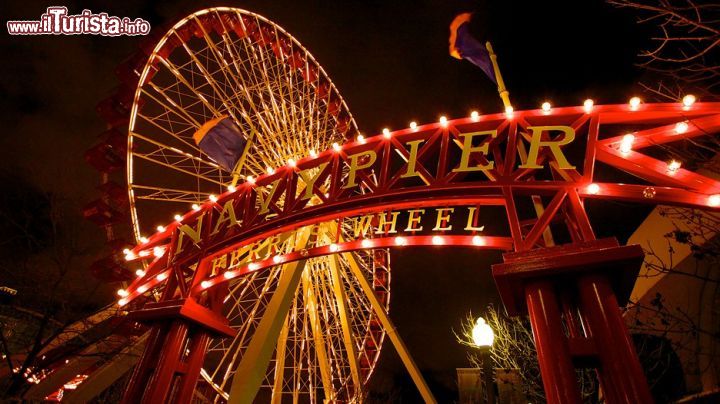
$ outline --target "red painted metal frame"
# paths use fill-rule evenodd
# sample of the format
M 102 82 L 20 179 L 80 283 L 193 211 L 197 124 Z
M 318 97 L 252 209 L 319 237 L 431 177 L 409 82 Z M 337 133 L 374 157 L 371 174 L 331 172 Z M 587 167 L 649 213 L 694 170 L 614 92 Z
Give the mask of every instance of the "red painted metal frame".
M 242 184 L 233 192 L 228 192 L 204 203 L 198 211 L 191 211 L 132 250 L 134 256 L 141 259 L 152 255 L 153 247 L 174 250 L 173 241 L 180 225 L 193 226 L 201 216 L 205 217 L 207 230 L 226 202 L 232 203 L 242 224 L 211 238 L 208 230 L 203 236 L 200 248 L 188 249 L 185 256 L 170 256 L 170 262 L 193 260 L 235 245 L 250 243 L 285 231 L 320 222 L 395 209 L 436 206 L 505 206 L 515 251 L 542 247 L 541 234 L 561 211 L 571 232 L 579 240 L 592 240 L 594 236 L 583 207 L 583 198 L 610 199 L 658 204 L 666 204 L 718 209 L 709 202 L 710 196 L 720 192 L 720 182 L 683 169 L 669 174 L 666 163 L 639 153 L 643 148 L 715 133 L 720 129 L 720 103 L 698 103 L 689 108 L 678 104 L 644 104 L 634 111 L 626 105 L 595 106 L 589 114 L 583 107 L 556 108 L 549 113 L 541 110 L 515 111 L 511 117 L 498 114 L 425 125 L 376 136 L 342 146 L 276 169 L 273 173 Z M 550 165 L 552 179 L 532 180 L 535 170 L 517 168 L 517 143 L 527 138 L 528 126 L 565 125 L 576 129 L 576 142 L 586 141 L 582 170 L 559 170 L 547 148 L 541 150 L 537 163 Z M 461 145 L 460 133 L 497 129 L 498 137 L 482 139 L 489 143 L 489 156 L 474 152 L 470 157 L 471 164 L 487 164 L 489 157 L 495 160 L 495 168 L 475 173 L 453 172 Z M 652 185 L 597 183 L 596 192 L 587 188 L 593 179 L 595 161 L 599 161 L 635 175 Z M 531 227 L 522 226 L 516 211 L 516 198 L 528 195 L 545 195 L 551 199 L 544 213 Z M 356 172 L 358 188 L 345 189 L 341 187 L 348 169 L 350 157 L 373 150 L 378 156 L 373 166 Z M 131 299 L 140 287 L 152 288 L 164 282 L 151 280 L 167 267 L 167 256 L 152 263 L 145 276 L 135 281 L 129 289 Z M 403 179 L 410 151 L 406 143 L 419 140 L 423 142 L 418 149 L 414 167 L 424 181 L 420 184 Z M 311 193 L 317 204 L 297 197 L 305 192 L 299 170 L 321 169 Z M 616 125 L 641 125 L 649 127 L 634 133 L 633 151 L 623 154 L 618 148 L 624 134 Z M 260 214 L 256 196 L 273 184 L 276 188 L 269 201 L 267 214 Z M 688 130 L 681 134 L 675 132 L 677 122 L 688 122 Z M 324 182 L 330 183 L 327 194 L 319 185 Z M 653 198 L 645 196 L 648 187 L 652 187 Z M 284 203 L 282 209 L 277 203 L 282 196 Z
M 482 242 L 470 235 L 441 234 L 443 244 L 525 252 L 546 247 L 541 236 L 554 220 L 564 222 L 573 241 L 586 242 L 596 239 L 583 205 L 585 198 L 608 199 L 720 209 L 720 182 L 686 170 L 668 171 L 667 164 L 638 152 L 647 147 L 715 133 L 720 129 L 720 103 L 698 103 L 688 108 L 678 104 L 645 104 L 632 111 L 628 105 L 595 106 L 590 112 L 579 106 L 549 110 L 517 111 L 510 115 L 498 114 L 425 125 L 376 136 L 333 148 L 239 185 L 237 189 L 212 199 L 161 230 L 128 253 L 130 260 L 152 259 L 145 274 L 132 282 L 120 304 L 124 305 L 153 288 L 164 285 L 162 301 L 195 302 L 220 315 L 229 279 L 251 272 L 249 264 L 229 270 L 229 276 L 211 274 L 210 259 L 240 246 L 304 226 L 361 215 L 421 207 L 470 206 L 500 206 L 506 209 L 510 238 L 482 234 Z M 518 167 L 519 143 L 528 143 L 532 126 L 563 126 L 573 128 L 577 141 L 586 143 L 583 156 L 573 163 L 581 169 L 560 169 L 548 147 L 540 150 L 537 163 L 549 166 L 544 171 Z M 565 355 L 562 347 L 549 343 L 560 330 L 556 321 L 561 309 L 543 316 L 541 307 L 567 298 L 564 292 L 554 296 L 548 285 L 541 282 L 531 287 L 519 286 L 533 319 L 540 349 L 552 357 Z M 125 398 L 141 397 L 136 391 L 149 376 L 149 366 L 170 352 L 162 346 L 174 343 L 176 337 L 187 341 L 185 324 L 191 319 L 175 320 L 161 338 L 151 339 Z M 470 166 L 484 166 L 494 160 L 494 167 L 472 173 L 456 171 L 462 151 L 462 134 L 497 130 L 497 136 L 482 139 L 489 149 L 487 155 L 476 152 L 469 156 Z M 593 183 L 597 160 L 639 178 L 639 184 Z M 562 397 L 577 397 L 569 382 L 568 366 L 543 369 L 543 377 L 557 375 L 564 392 L 546 391 L 552 402 L 569 402 Z M 544 213 L 534 220 L 521 220 L 516 200 L 535 195 L 547 198 Z M 362 240 L 350 240 L 336 244 L 338 251 L 397 246 L 397 238 L 374 238 L 364 247 Z M 624 329 L 615 317 L 590 321 L 613 339 L 622 339 Z M 281 256 L 282 263 L 308 257 L 334 253 L 329 246 L 317 246 Z M 606 310 L 618 302 L 606 288 L 598 292 L 596 301 L 585 301 L 585 306 Z M 221 231 L 211 231 L 229 203 L 240 222 Z M 622 128 L 640 126 L 644 128 L 634 133 L 633 151 L 621 152 Z M 433 235 L 402 235 L 406 246 L 433 245 Z M 202 357 L 188 359 L 194 366 L 178 387 L 187 392 Z M 199 243 L 180 242 L 181 226 L 199 231 Z M 356 187 L 346 186 L 353 157 L 365 167 L 355 172 Z M 299 172 L 312 169 L 318 177 L 309 192 Z M 253 264 L 253 271 L 278 264 L 269 256 Z M 166 397 L 168 383 L 163 383 L 147 397 Z M 169 364 L 161 373 L 166 378 L 181 366 Z M 677 122 L 688 122 L 688 130 L 680 134 L 674 129 Z M 402 176 L 410 171 L 409 159 L 418 175 L 409 179 Z M 560 140 L 551 133 L 544 132 L 542 141 Z M 412 141 L 422 141 L 412 160 Z M 199 331 L 204 342 L 212 327 Z M 626 350 L 619 357 L 626 359 L 635 353 Z M 587 284 L 598 289 L 602 279 Z M 267 202 L 267 212 L 263 212 L 261 201 Z M 312 198 L 301 198 L 308 191 Z M 543 367 L 551 366 L 546 358 Z

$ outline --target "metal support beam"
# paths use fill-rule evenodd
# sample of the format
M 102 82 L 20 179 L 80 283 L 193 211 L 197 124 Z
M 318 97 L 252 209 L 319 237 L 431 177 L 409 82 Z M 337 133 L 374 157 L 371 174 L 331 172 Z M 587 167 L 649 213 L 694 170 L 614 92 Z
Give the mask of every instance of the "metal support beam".
M 302 273 L 306 264 L 306 259 L 283 265 L 282 272 L 276 289 L 234 375 L 230 391 L 229 404 L 239 404 L 252 403 L 262 383 L 274 349 L 301 278 Z M 310 231 L 306 228 L 298 236 L 298 250 L 306 246 L 310 236 Z
M 125 348 L 108 362 L 95 371 L 74 390 L 67 390 L 64 392 L 63 399 L 69 402 L 89 402 L 114 383 L 134 367 L 142 354 L 149 332 L 147 332 L 136 341 Z
M 312 267 L 311 265 L 304 270 L 302 277 L 303 297 L 305 308 L 309 316 L 313 338 L 315 351 L 321 376 L 325 397 L 325 402 L 333 399 L 335 395 L 331 377 L 331 372 L 329 360 L 319 313 L 319 309 L 313 282 L 313 277 L 311 273 Z
M 271 404 L 280 404 L 282 400 L 282 393 L 284 380 L 285 360 L 287 340 L 289 329 L 289 315 L 287 315 L 278 339 L 278 343 L 276 351 L 276 357 L 275 376 L 271 399 Z
M 357 350 L 353 339 L 351 323 L 348 314 L 347 299 L 341 277 L 340 272 L 340 265 L 338 255 L 329 256 L 331 282 L 337 303 L 339 316 L 340 316 L 343 335 L 343 341 L 350 368 L 356 396 L 360 395 L 362 383 L 360 377 L 358 362 Z
M 342 253 L 343 257 L 347 260 L 351 271 L 356 278 L 362 289 L 369 301 L 397 352 L 419 391 L 423 399 L 427 403 L 437 403 L 414 361 L 410 355 L 405 345 L 383 307 L 376 297 L 372 288 L 362 272 L 354 257 L 351 253 Z

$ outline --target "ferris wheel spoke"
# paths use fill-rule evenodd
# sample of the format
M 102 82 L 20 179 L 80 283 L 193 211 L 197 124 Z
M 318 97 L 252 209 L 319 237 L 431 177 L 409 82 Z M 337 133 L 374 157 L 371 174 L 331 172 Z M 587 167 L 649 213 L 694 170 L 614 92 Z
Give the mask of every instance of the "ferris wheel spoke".
M 246 103 L 240 102 L 238 106 L 243 112 L 241 116 L 246 117 L 250 116 L 248 112 L 258 119 L 258 124 L 262 127 L 262 131 L 256 130 L 256 136 L 255 141 L 260 143 L 264 146 L 263 149 L 270 150 L 274 152 L 281 149 L 281 145 L 277 144 L 274 147 L 268 144 L 266 139 L 269 135 L 277 132 L 276 128 L 272 128 L 270 123 L 264 119 L 263 115 L 253 101 L 248 89 L 247 85 L 244 81 L 244 75 L 240 74 L 239 73 L 237 77 L 243 81 L 240 86 L 246 94 L 247 99 Z M 240 69 L 238 66 L 238 58 L 232 50 L 232 46 L 226 44 L 236 70 L 240 73 Z M 252 119 L 248 119 L 244 120 L 253 128 L 255 128 Z M 247 103 L 252 111 L 247 111 L 241 107 Z M 227 35 L 223 35 L 223 40 L 227 39 Z M 240 96 L 240 92 L 236 92 L 236 97 Z M 282 157 L 276 154 L 275 158 Z M 264 170 L 263 166 L 260 170 Z
M 183 84 L 188 90 L 192 91 L 207 109 L 211 112 L 213 117 L 218 117 L 222 115 L 220 111 L 213 106 L 202 93 L 199 89 L 192 85 L 180 72 L 177 67 L 169 60 L 165 58 L 158 58 L 161 62 L 166 68 L 169 71 L 173 74 L 178 82 Z M 184 43 L 183 46 L 185 48 L 188 46 Z
M 257 55 L 262 55 L 263 51 L 252 45 L 251 41 L 241 41 L 242 46 L 244 47 L 245 53 L 255 59 L 256 63 L 250 58 L 243 60 L 237 53 L 232 51 L 233 47 L 228 45 L 228 48 L 233 58 L 233 65 L 238 72 L 240 77 L 246 77 L 241 71 L 252 72 L 247 75 L 249 79 L 253 80 L 255 89 L 260 96 L 261 100 L 264 98 L 260 95 L 264 93 L 264 88 L 270 88 L 267 78 L 271 77 L 266 74 L 262 74 L 263 80 L 253 72 L 263 68 L 262 59 Z M 275 119 L 265 119 L 273 116 L 267 116 L 267 104 L 265 104 L 263 110 L 265 114 L 259 112 L 255 115 L 264 125 L 266 129 L 266 135 L 276 133 L 280 131 L 279 121 L 279 117 L 283 117 L 283 115 L 275 115 Z M 240 67 L 246 63 L 251 64 L 247 70 Z M 277 147 L 282 145 L 276 144 L 276 148 L 270 147 L 269 150 L 278 150 Z M 251 101 L 250 103 L 253 107 L 255 103 Z M 277 156 L 284 160 L 284 156 Z M 261 141 L 266 142 L 265 137 Z M 252 100 L 253 96 L 248 98 Z M 269 93 L 272 97 L 272 92 Z
M 228 96 L 226 92 L 222 89 L 220 84 L 215 79 L 207 70 L 204 64 L 200 61 L 195 53 L 189 47 L 185 42 L 182 45 L 189 57 L 194 61 L 196 66 L 200 71 L 203 77 L 213 90 L 215 94 L 220 97 L 213 97 L 219 100 L 222 104 L 225 110 L 232 117 L 234 121 L 239 122 L 235 111 L 236 109 L 233 104 L 229 105 L 228 104 L 232 98 Z M 198 22 L 198 26 L 202 27 L 202 23 Z M 224 70 L 220 69 L 224 74 Z
M 279 272 L 279 269 L 274 269 L 262 284 L 256 300 L 248 314 L 248 317 L 238 332 L 220 360 L 220 364 L 216 369 L 212 376 L 214 378 L 218 377 L 220 372 L 222 373 L 223 382 L 219 385 L 224 389 L 226 383 L 235 369 L 235 364 L 242 350 L 246 346 L 245 342 L 250 330 L 256 325 L 256 318 L 259 310 L 263 303 L 266 303 L 265 294 L 269 292 L 270 288 Z
M 136 198 L 137 199 L 152 200 L 172 202 L 194 203 L 208 199 L 209 193 L 160 187 L 136 184 L 132 184 L 131 187 Z
M 185 108 L 181 106 L 168 95 L 166 90 L 163 89 L 151 80 L 146 84 L 154 91 L 165 99 L 165 102 L 156 96 L 146 88 L 141 88 L 141 93 L 148 97 L 160 106 L 167 112 L 171 112 L 172 113 L 187 123 L 194 130 L 199 128 L 202 124 L 190 115 Z
M 201 158 L 171 146 L 165 144 L 135 132 L 133 132 L 133 139 L 139 139 L 147 143 L 142 147 L 147 150 L 141 151 L 137 150 L 132 153 L 135 156 L 151 159 L 153 161 L 161 162 L 166 165 L 173 165 L 179 168 L 187 169 L 191 168 L 195 170 L 195 174 L 205 177 L 216 172 L 220 174 L 222 172 L 219 166 L 213 162 Z M 222 175 L 218 175 L 221 186 L 222 184 Z M 207 178 L 208 181 L 218 182 Z
M 209 84 L 217 91 L 221 93 L 222 99 L 228 100 L 238 98 L 240 93 L 238 90 L 244 88 L 238 79 L 239 75 L 227 74 L 231 68 L 214 41 L 210 38 L 208 33 L 205 29 L 203 24 L 198 21 L 197 25 L 201 29 L 207 48 L 213 56 L 214 60 L 220 68 L 225 80 L 224 82 L 229 86 L 232 97 L 228 97 L 228 93 L 220 89 L 220 85 L 200 62 L 195 55 L 186 48 L 191 57 L 195 60 Z M 241 110 L 240 106 L 242 103 L 240 100 L 239 104 L 232 104 L 233 108 L 227 108 L 234 113 L 235 109 Z M 235 83 L 235 88 L 230 85 L 231 81 Z M 233 118 L 238 122 L 237 118 L 233 113 Z
M 157 159 L 151 155 L 142 154 L 138 153 L 133 153 L 134 156 L 157 165 L 168 168 L 168 169 L 179 172 L 204 181 L 215 184 L 221 187 L 220 190 L 225 184 L 221 181 L 215 180 L 204 175 L 200 173 L 189 171 L 188 169 L 175 165 L 179 162 L 171 163 Z

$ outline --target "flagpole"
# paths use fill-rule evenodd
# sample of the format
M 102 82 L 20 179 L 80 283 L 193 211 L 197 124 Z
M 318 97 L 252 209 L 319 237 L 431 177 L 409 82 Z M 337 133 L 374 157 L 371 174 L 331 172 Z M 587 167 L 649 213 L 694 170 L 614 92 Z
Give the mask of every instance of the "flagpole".
M 240 177 L 240 171 L 243 166 L 248 152 L 251 148 L 253 143 L 256 132 L 254 129 L 251 129 L 250 136 L 241 156 L 235 166 L 232 173 L 233 177 L 231 182 L 231 186 L 235 187 L 237 184 Z
M 506 88 L 497 62 L 497 57 L 494 52 L 491 44 L 488 40 L 486 43 L 486 48 L 488 51 L 493 68 L 498 87 L 498 92 L 506 110 L 513 109 L 509 98 L 509 93 Z

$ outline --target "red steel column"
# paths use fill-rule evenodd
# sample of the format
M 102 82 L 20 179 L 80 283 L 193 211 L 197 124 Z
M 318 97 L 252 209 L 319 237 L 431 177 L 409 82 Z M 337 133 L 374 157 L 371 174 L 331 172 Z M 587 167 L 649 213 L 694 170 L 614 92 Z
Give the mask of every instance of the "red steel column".
M 197 383 L 210 339 L 209 333 L 204 331 L 198 331 L 192 337 L 189 348 L 189 355 L 186 362 L 187 367 L 185 373 L 182 377 L 177 388 L 178 394 L 173 398 L 173 402 L 177 404 L 186 404 L 191 402 L 193 398 L 193 394 Z
M 144 351 L 134 369 L 133 373 L 127 386 L 121 402 L 124 404 L 135 404 L 140 396 L 141 397 L 146 387 L 146 378 L 152 372 L 157 353 L 162 345 L 162 340 L 163 328 L 167 325 L 157 324 L 149 331 L 150 334 L 147 339 Z
M 526 286 L 525 293 L 528 312 L 532 327 L 547 403 L 552 404 L 578 404 L 582 402 L 577 386 L 576 377 L 569 350 L 567 338 L 564 334 L 556 296 L 552 282 L 547 281 L 534 281 Z
M 617 299 L 610 286 L 606 276 L 598 275 L 588 275 L 580 278 L 578 282 L 582 314 L 587 317 L 586 325 L 590 334 L 597 342 L 599 352 L 601 371 L 604 381 L 603 386 L 605 390 L 610 390 L 607 399 L 608 404 L 623 403 L 653 403 L 651 394 L 632 342 L 621 315 Z
M 142 397 L 142 403 L 152 404 L 166 402 L 168 393 L 176 375 L 176 370 L 183 353 L 183 349 L 187 338 L 188 328 L 187 324 L 182 320 L 173 320 L 171 327 L 163 343 L 163 348 L 158 359 L 158 363 L 152 378 L 148 381 L 145 394 Z

